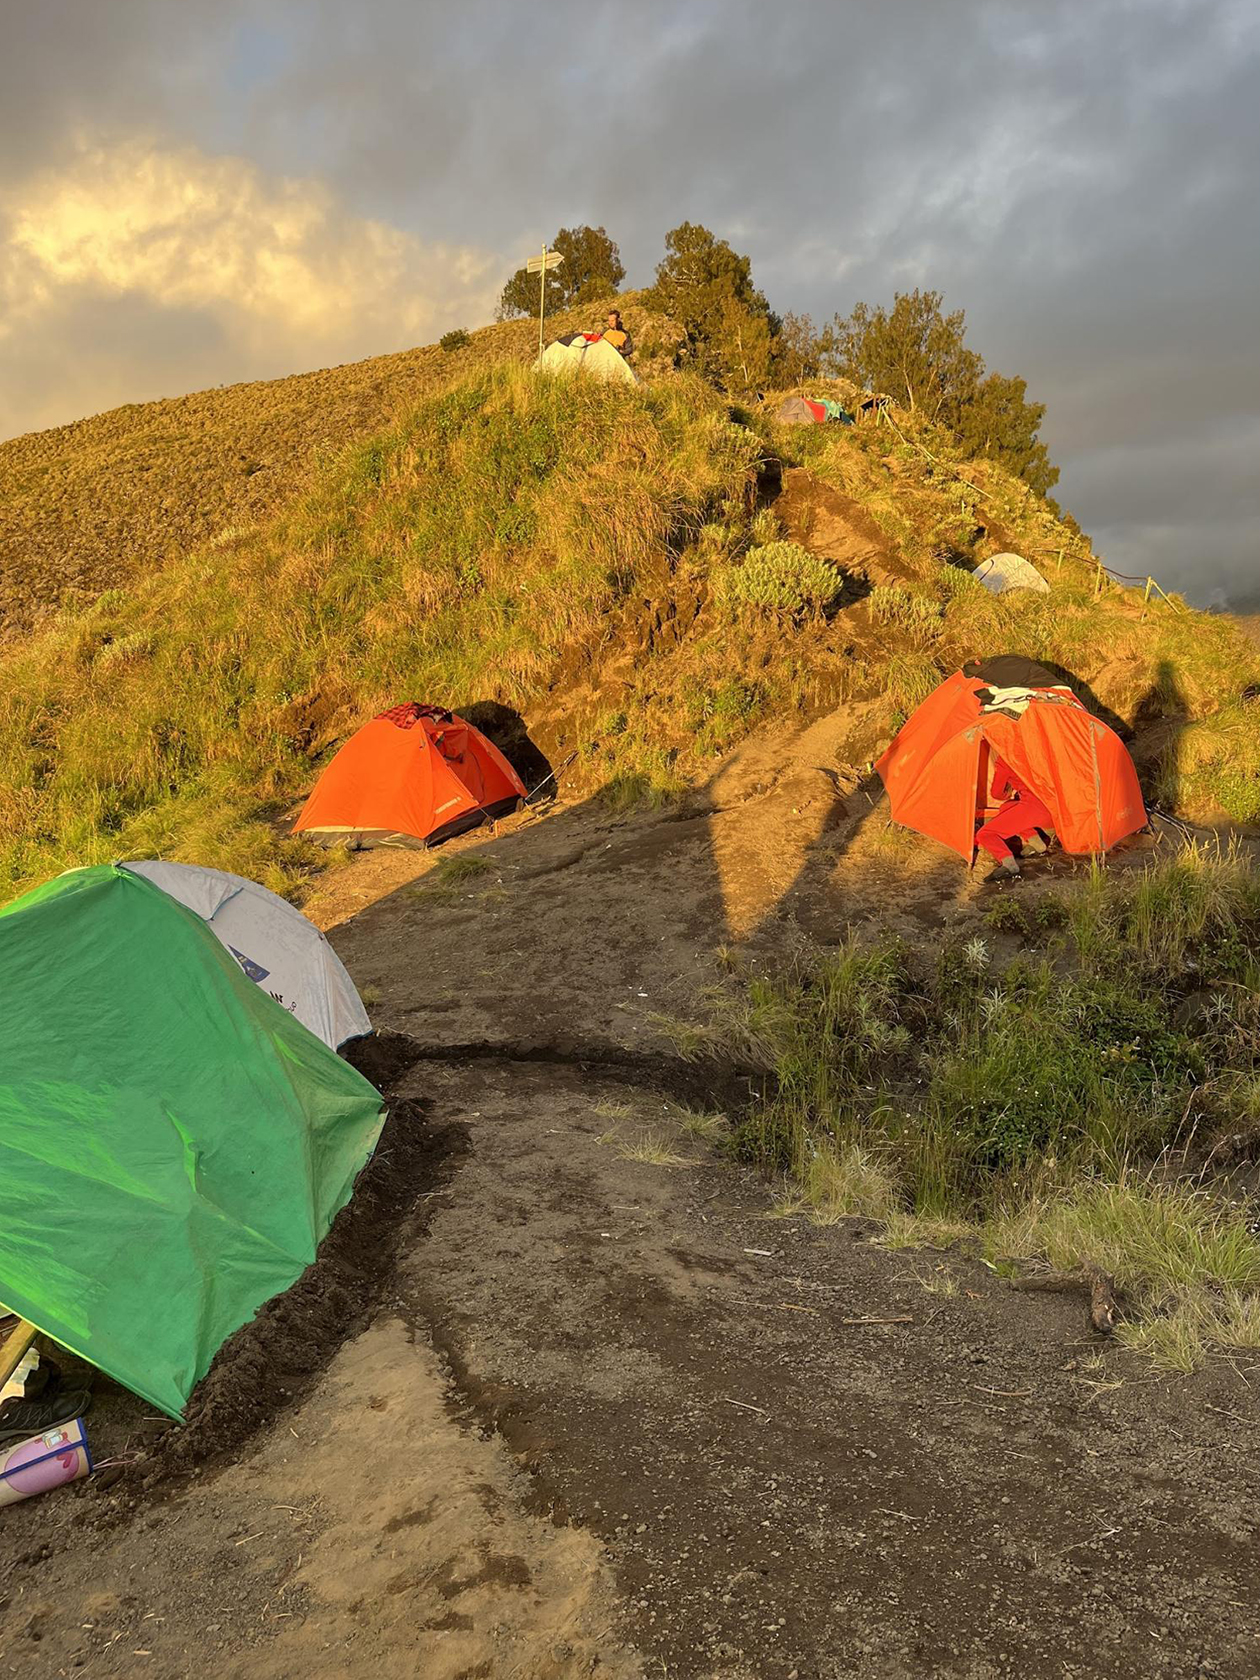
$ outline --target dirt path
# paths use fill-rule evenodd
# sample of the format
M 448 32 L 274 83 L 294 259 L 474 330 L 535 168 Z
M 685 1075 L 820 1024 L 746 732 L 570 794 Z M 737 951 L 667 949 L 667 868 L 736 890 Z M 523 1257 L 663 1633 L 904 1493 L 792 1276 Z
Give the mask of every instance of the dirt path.
M 882 1249 L 864 1227 L 772 1218 L 772 1188 L 717 1159 L 686 1123 L 739 1095 L 738 1070 L 716 1077 L 679 1060 L 659 1018 L 689 1015 L 696 992 L 734 960 L 753 966 L 807 931 L 826 937 L 864 920 L 931 936 L 975 916 L 977 889 L 956 865 L 888 830 L 862 783 L 864 716 L 854 712 L 802 731 L 786 762 L 763 741 L 748 742 L 684 811 L 613 820 L 598 803 L 572 804 L 455 847 L 490 867 L 448 882 L 440 854 L 372 853 L 330 879 L 314 906 L 369 998 L 407 1135 L 395 1137 L 373 1168 L 411 1176 L 390 1217 L 393 1236 L 339 1281 L 342 1342 L 284 1378 L 236 1353 L 232 1378 L 262 1385 L 261 1425 L 228 1453 L 207 1450 L 199 1474 L 142 1488 L 89 1484 L 0 1513 L 0 1635 L 14 1673 L 283 1679 L 413 1673 L 445 1680 L 561 1680 L 589 1674 L 704 1680 L 1253 1676 L 1260 1653 L 1254 1605 L 1256 1370 L 1223 1362 L 1196 1379 L 1160 1378 L 1134 1358 L 1090 1343 L 1078 1301 L 1016 1295 L 975 1261 Z M 102 1391 L 97 1438 L 124 1458 L 135 1452 L 139 1419 Z

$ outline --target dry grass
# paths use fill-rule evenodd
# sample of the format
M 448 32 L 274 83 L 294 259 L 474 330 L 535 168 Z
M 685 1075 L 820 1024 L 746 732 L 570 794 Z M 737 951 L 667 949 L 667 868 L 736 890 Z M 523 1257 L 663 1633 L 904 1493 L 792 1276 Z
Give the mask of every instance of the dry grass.
M 444 857 L 413 887 L 407 889 L 407 896 L 415 902 L 430 905 L 453 905 L 474 899 L 480 904 L 504 902 L 511 896 L 500 884 L 490 885 L 487 879 L 494 871 L 494 864 L 487 858 L 469 853 Z
M 503 366 L 422 405 L 406 422 L 336 466 L 305 505 L 228 550 L 194 552 L 126 591 L 110 589 L 82 613 L 64 612 L 0 662 L 0 893 L 76 864 L 155 853 L 229 867 L 291 890 L 318 859 L 312 847 L 278 838 L 273 817 L 312 780 L 321 754 L 375 711 L 412 693 L 461 706 L 488 698 L 520 708 L 551 684 L 566 649 L 604 637 L 609 617 L 720 507 L 741 506 L 757 440 L 730 424 L 709 388 L 683 377 L 634 390 L 548 379 Z M 626 775 L 653 778 L 653 746 L 638 734 L 619 739 Z
M 536 324 L 524 319 L 475 331 L 468 347 L 451 356 L 434 345 L 272 381 L 235 385 L 152 402 L 131 404 L 58 428 L 0 443 L 0 641 L 25 632 L 63 603 L 83 609 L 108 588 L 126 587 L 203 547 L 228 552 L 316 487 L 325 469 L 348 449 L 400 424 L 418 404 L 496 366 L 527 361 L 536 351 Z M 642 373 L 667 366 L 678 334 L 671 323 L 644 310 L 633 295 L 618 300 L 639 347 L 636 363 Z M 590 325 L 590 310 L 567 312 L 550 323 L 556 335 Z
M 569 785 L 604 792 L 611 810 L 671 802 L 757 719 L 809 705 L 821 692 L 882 697 L 891 727 L 952 667 L 979 649 L 1016 645 L 1098 682 L 1102 701 L 1175 719 L 1154 774 L 1165 797 L 1186 810 L 1260 810 L 1260 736 L 1248 685 L 1260 679 L 1256 651 L 1225 622 L 1162 608 L 1143 623 L 1123 591 L 1094 600 L 1086 545 L 992 463 L 959 463 L 933 434 L 934 465 L 880 427 L 796 439 L 815 469 L 861 500 L 896 545 L 904 579 L 857 605 L 877 637 L 851 658 L 851 628 L 811 612 L 768 625 L 763 607 L 722 611 L 719 581 L 779 536 L 772 511 L 751 512 L 747 489 L 769 435 L 739 423 L 700 380 L 674 375 L 631 391 L 523 376 L 531 329 L 521 321 L 487 330 L 451 356 L 433 348 L 350 368 L 128 410 L 2 447 L 10 488 L 0 499 L 0 556 L 21 553 L 13 601 L 47 607 L 67 585 L 62 609 L 0 661 L 0 894 L 77 864 L 154 851 L 236 869 L 293 894 L 324 860 L 314 847 L 277 838 L 277 817 L 311 781 L 325 753 L 372 711 L 409 693 L 462 705 L 489 698 L 527 709 L 559 759 L 576 749 Z M 1018 606 L 966 585 L 941 554 L 972 557 L 1000 531 L 1053 574 L 1053 594 Z M 672 328 L 640 311 L 635 336 L 663 370 Z
M 990 1253 L 1048 1262 L 1054 1269 L 1069 1272 L 1087 1263 L 1103 1267 L 1127 1296 L 1131 1315 L 1119 1326 L 1119 1339 L 1169 1370 L 1192 1371 L 1214 1351 L 1260 1348 L 1260 1244 L 1237 1211 L 1195 1186 L 1162 1183 L 1153 1178 L 1123 1175 L 1117 1183 L 1089 1185 L 994 1215 L 984 1231 Z
M 648 1129 L 629 1139 L 618 1138 L 615 1145 L 620 1158 L 642 1164 L 664 1167 L 691 1167 L 697 1164 L 694 1158 L 684 1155 L 677 1149 L 675 1141 L 662 1132 L 654 1129 Z
M 859 1217 L 883 1221 L 892 1217 L 901 1198 L 895 1176 L 876 1156 L 853 1141 L 839 1145 L 823 1142 L 810 1147 L 791 1176 L 789 1188 L 776 1199 L 775 1210 L 780 1217 L 806 1213 L 818 1224 L 833 1224 L 844 1218 Z
M 928 1293 L 946 1299 L 953 1298 L 958 1295 L 960 1288 L 958 1277 L 951 1267 L 942 1262 L 933 1267 L 915 1270 L 912 1274 L 914 1281 Z
M 1167 739 L 1150 771 L 1153 791 L 1167 807 L 1197 819 L 1260 823 L 1260 661 L 1254 641 L 1240 622 L 1157 601 L 1143 610 L 1142 591 L 1109 584 L 1096 595 L 1097 564 L 1087 539 L 993 462 L 963 459 L 950 436 L 898 410 L 893 417 L 905 441 L 887 426 L 781 429 L 777 447 L 856 500 L 884 531 L 906 579 L 875 588 L 865 607 L 887 648 L 872 662 L 871 691 L 887 696 L 889 727 L 895 727 L 944 674 L 980 653 L 1016 649 L 1066 672 L 1088 703 L 1107 708 L 1126 724 L 1167 722 Z M 1050 594 L 993 596 L 975 584 L 966 569 L 1001 548 L 1014 548 L 1038 567 L 1051 585 Z
M 712 1145 L 724 1142 L 730 1135 L 730 1120 L 725 1114 L 681 1107 L 676 1111 L 680 1130 L 686 1135 Z

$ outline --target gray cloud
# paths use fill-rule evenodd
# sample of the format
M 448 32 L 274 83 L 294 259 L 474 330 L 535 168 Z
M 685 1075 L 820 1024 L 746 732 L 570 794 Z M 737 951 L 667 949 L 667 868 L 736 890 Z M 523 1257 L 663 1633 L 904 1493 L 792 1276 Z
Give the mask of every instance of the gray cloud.
M 49 0 L 14 15 L 0 74 L 0 178 L 18 179 L 64 154 L 69 134 L 142 132 L 174 146 L 245 157 L 264 175 L 317 177 L 353 214 L 393 224 L 423 242 L 499 252 L 506 270 L 536 238 L 574 220 L 602 221 L 620 241 L 633 284 L 648 281 L 666 229 L 685 217 L 705 221 L 753 256 L 755 274 L 777 307 L 827 315 L 914 285 L 934 286 L 967 312 L 972 340 L 995 368 L 1023 374 L 1049 408 L 1046 435 L 1063 475 L 1059 495 L 1124 571 L 1150 570 L 1200 600 L 1260 590 L 1260 510 L 1256 507 L 1260 245 L 1254 181 L 1260 154 L 1260 14 L 1250 0 L 849 0 L 787 0 L 770 10 L 749 0 L 553 0 L 543 9 L 479 0 L 457 6 L 401 0 L 180 1 Z M 190 318 L 185 361 L 177 322 L 153 318 L 163 366 L 204 379 L 209 329 Z M 64 386 L 67 418 L 84 391 L 71 380 Z M 153 361 L 136 325 L 137 370 Z

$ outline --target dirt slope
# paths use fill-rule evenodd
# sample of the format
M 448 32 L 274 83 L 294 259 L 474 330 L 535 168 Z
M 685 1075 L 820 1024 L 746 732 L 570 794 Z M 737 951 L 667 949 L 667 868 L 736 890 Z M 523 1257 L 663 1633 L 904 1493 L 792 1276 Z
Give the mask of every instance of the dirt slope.
M 679 1680 L 838 1680 L 843 1677 L 1251 1676 L 1257 1657 L 1250 1602 L 1260 1480 L 1254 1466 L 1255 1372 L 1223 1361 L 1196 1379 L 1160 1378 L 1133 1357 L 1092 1344 L 1074 1299 L 1018 1296 L 974 1261 L 878 1248 L 864 1226 L 769 1219 L 772 1187 L 724 1163 L 680 1127 L 684 1105 L 718 1108 L 740 1095 L 741 1073 L 681 1062 L 655 1014 L 688 1016 L 696 990 L 733 961 L 750 967 L 789 946 L 801 924 L 819 936 L 871 915 L 923 937 L 976 915 L 978 890 L 957 863 L 899 835 L 853 777 L 864 715 L 841 710 L 776 749 L 767 735 L 734 752 L 688 812 L 612 818 L 599 801 L 571 802 L 455 845 L 492 868 L 446 886 L 438 854 L 369 853 L 330 879 L 314 907 L 372 1002 L 391 1090 L 414 1104 L 406 1123 L 446 1150 L 439 1169 L 417 1184 L 388 1255 L 366 1256 L 342 1347 L 308 1377 L 248 1369 L 267 1399 L 260 1426 L 226 1456 L 194 1422 L 176 1462 L 201 1465 L 193 1479 L 86 1485 L 8 1510 L 0 1530 L 0 1633 L 19 1672 L 297 1677 L 416 1672 L 448 1679 L 653 1675 Z M 102 1384 L 95 1438 L 103 1457 L 133 1457 L 145 1424 Z M 645 1133 L 669 1141 L 683 1166 L 630 1158 Z M 402 1150 L 381 1168 L 408 1171 Z

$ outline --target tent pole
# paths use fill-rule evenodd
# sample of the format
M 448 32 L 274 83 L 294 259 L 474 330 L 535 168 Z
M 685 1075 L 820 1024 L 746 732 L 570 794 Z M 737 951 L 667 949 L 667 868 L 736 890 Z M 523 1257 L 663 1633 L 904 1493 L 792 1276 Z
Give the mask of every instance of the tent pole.
M 542 264 L 540 272 L 540 313 L 539 336 L 539 357 L 543 355 L 544 345 L 545 288 L 547 273 L 546 259 L 547 255 L 547 249 L 545 242 L 542 251 Z
M 10 1334 L 0 1351 L 0 1389 L 5 1385 L 16 1370 L 38 1333 L 35 1326 L 23 1318 L 19 1318 L 17 1326 Z

